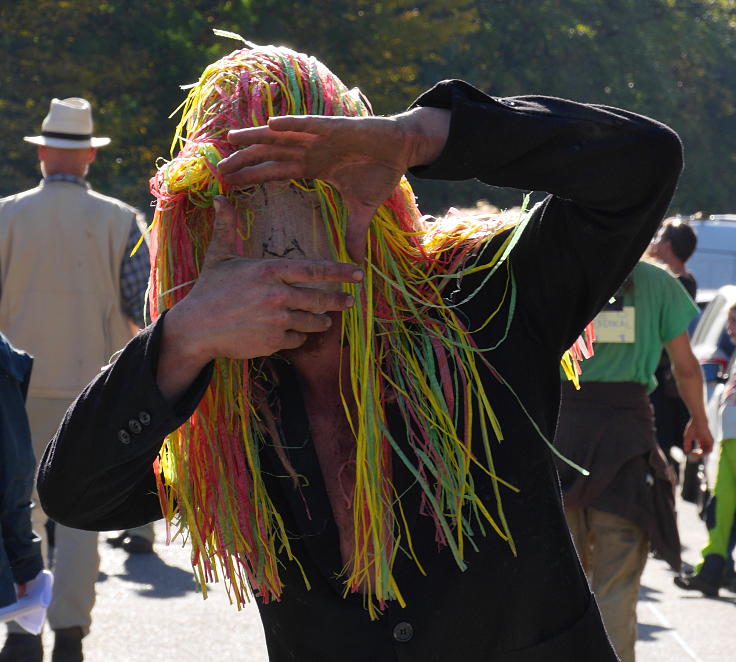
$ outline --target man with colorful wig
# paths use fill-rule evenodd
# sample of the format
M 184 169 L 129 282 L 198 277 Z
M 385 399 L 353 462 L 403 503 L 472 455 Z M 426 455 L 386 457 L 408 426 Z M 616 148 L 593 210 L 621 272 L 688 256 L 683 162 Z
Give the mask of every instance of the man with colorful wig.
M 565 525 L 551 446 L 559 403 L 559 364 L 566 351 L 636 263 L 667 208 L 682 165 L 680 141 L 667 127 L 629 112 L 545 97 L 492 98 L 462 81 L 442 81 L 398 116 L 374 118 L 359 91 L 348 89 L 318 61 L 286 48 L 245 46 L 208 67 L 184 104 L 178 154 L 150 182 L 158 202 L 151 239 L 150 325 L 81 394 L 46 452 L 39 475 L 39 492 L 56 519 L 84 529 L 121 529 L 166 516 L 190 531 L 195 565 L 203 583 L 221 573 L 238 602 L 255 593 L 272 661 L 598 661 L 616 660 Z M 434 221 L 421 217 L 403 174 L 410 169 L 418 178 L 479 179 L 490 184 L 551 193 L 515 222 L 453 215 Z

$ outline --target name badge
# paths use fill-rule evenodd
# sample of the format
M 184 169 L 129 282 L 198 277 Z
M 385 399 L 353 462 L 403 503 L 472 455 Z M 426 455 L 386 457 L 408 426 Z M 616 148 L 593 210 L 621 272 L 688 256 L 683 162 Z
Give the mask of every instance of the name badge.
M 621 310 L 617 311 L 611 310 L 605 310 L 600 312 L 594 319 L 594 326 L 596 342 L 605 343 L 635 343 L 635 308 L 632 306 L 624 306 Z

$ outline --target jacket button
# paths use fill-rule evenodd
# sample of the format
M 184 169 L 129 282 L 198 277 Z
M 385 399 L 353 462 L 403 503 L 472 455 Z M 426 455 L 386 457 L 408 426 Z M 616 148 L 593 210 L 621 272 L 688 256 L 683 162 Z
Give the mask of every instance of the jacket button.
M 140 411 L 138 417 L 139 421 L 145 426 L 149 425 L 151 421 L 151 417 L 149 413 L 146 411 Z
M 139 420 L 133 418 L 128 421 L 128 427 L 131 432 L 135 434 L 139 434 L 142 430 L 142 426 Z
M 120 429 L 117 434 L 119 441 L 124 444 L 128 444 L 130 442 L 131 438 L 131 437 L 128 431 L 124 429 Z
M 411 624 L 407 622 L 400 622 L 393 628 L 393 638 L 398 642 L 404 643 L 410 641 L 413 636 L 413 628 Z

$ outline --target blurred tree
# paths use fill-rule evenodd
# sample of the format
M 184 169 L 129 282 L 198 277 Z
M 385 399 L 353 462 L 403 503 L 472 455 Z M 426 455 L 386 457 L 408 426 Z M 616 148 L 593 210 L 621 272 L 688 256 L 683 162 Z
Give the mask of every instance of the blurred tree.
M 350 85 L 358 85 L 372 97 L 376 111 L 397 111 L 419 92 L 418 73 L 421 67 L 438 60 L 437 46 L 477 29 L 467 1 L 454 0 L 388 0 L 376 3 L 365 0 L 328 0 L 318 3 L 270 0 L 255 3 L 248 0 L 157 0 L 15 0 L 0 7 L 0 50 L 4 55 L 1 80 L 0 107 L 6 129 L 1 139 L 5 157 L 0 165 L 0 196 L 33 186 L 38 178 L 34 149 L 22 141 L 22 136 L 37 133 L 51 97 L 84 96 L 93 104 L 97 135 L 111 135 L 114 143 L 98 152 L 98 162 L 90 171 L 90 180 L 100 190 L 145 208 L 150 202 L 146 185 L 158 156 L 167 156 L 175 121 L 167 118 L 185 97 L 178 85 L 193 81 L 207 63 L 239 46 L 234 42 L 213 37 L 212 27 L 235 31 L 254 42 L 285 44 L 320 57 Z
M 0 137 L 4 158 L 0 164 L 0 196 L 32 186 L 38 178 L 34 149 L 22 141 L 22 136 L 37 133 L 51 97 L 84 96 L 94 104 L 97 134 L 112 136 L 113 145 L 101 150 L 90 179 L 98 189 L 144 207 L 149 203 L 146 182 L 159 156 L 167 156 L 175 121 L 167 118 L 185 96 L 178 85 L 193 81 L 207 63 L 239 46 L 236 42 L 213 37 L 211 27 L 235 31 L 254 42 L 283 44 L 318 56 L 349 85 L 362 88 L 379 114 L 401 110 L 425 87 L 444 77 L 461 77 L 493 95 L 548 94 L 623 107 L 659 118 L 679 131 L 685 143 L 687 167 L 673 205 L 676 211 L 736 211 L 736 0 L 559 0 L 472 2 L 468 0 L 326 0 L 314 4 L 296 0 L 15 0 L 0 3 L 0 51 L 2 58 L 0 109 L 6 129 Z M 415 183 L 423 210 L 438 213 L 450 204 L 467 205 L 482 197 L 502 206 L 518 204 L 521 196 L 472 183 Z
M 96 134 L 113 137 L 110 146 L 99 150 L 97 163 L 90 169 L 90 180 L 97 189 L 146 209 L 150 200 L 146 183 L 153 171 L 156 157 L 167 155 L 175 122 L 167 118 L 184 97 L 178 85 L 192 80 L 209 61 L 223 52 L 212 35 L 211 26 L 220 24 L 222 15 L 214 2 L 198 0 L 129 0 L 123 1 L 79 0 L 15 0 L 0 7 L 0 51 L 4 54 L 1 74 L 0 110 L 5 126 L 2 142 L 4 158 L 0 164 L 0 194 L 5 195 L 33 186 L 39 178 L 34 148 L 21 140 L 24 135 L 37 135 L 52 97 L 83 96 L 93 104 Z
M 711 212 L 736 211 L 736 47 L 736 2 L 729 0 L 540 0 L 534 3 L 497 0 L 492 3 L 477 3 L 480 24 L 479 31 L 463 42 L 449 42 L 442 59 L 452 65 L 425 70 L 421 83 L 429 84 L 438 77 L 456 76 L 465 78 L 492 95 L 545 94 L 626 108 L 665 121 L 679 132 L 685 145 L 686 168 L 672 208 L 685 213 L 701 209 Z M 519 196 L 505 191 L 494 191 L 469 182 L 430 187 L 420 182 L 415 186 L 430 208 L 438 210 L 450 203 L 467 204 L 485 195 L 500 205 L 518 204 Z
M 247 38 L 258 43 L 272 43 L 289 46 L 297 50 L 310 53 L 325 62 L 349 87 L 357 86 L 369 97 L 375 113 L 390 113 L 400 110 L 423 90 L 419 77 L 422 70 L 447 65 L 439 51 L 447 44 L 463 40 L 478 29 L 476 4 L 465 0 L 326 0 L 318 3 L 305 3 L 298 0 L 263 0 L 250 3 L 253 19 Z

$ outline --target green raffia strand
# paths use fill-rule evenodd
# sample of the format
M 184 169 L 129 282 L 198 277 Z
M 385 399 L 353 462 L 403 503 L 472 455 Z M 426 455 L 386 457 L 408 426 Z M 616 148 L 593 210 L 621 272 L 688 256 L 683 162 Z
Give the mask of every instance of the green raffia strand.
M 510 528 L 503 511 L 502 490 L 519 491 L 495 473 L 492 444 L 505 436 L 484 390 L 478 364 L 489 366 L 486 353 L 506 340 L 516 306 L 516 284 L 509 258 L 529 218 L 526 211 L 517 222 L 491 222 L 487 219 L 451 217 L 423 227 L 410 185 L 403 179 L 390 198 L 376 212 L 369 228 L 364 282 L 343 287 L 354 296 L 355 305 L 342 316 L 340 363 L 344 354 L 350 369 L 339 373 L 340 398 L 356 444 L 353 531 L 355 552 L 343 572 L 345 592 L 361 591 L 370 617 L 377 618 L 389 599 L 406 604 L 392 572 L 399 548 L 424 572 L 415 550 L 402 503 L 391 480 L 390 455 L 405 465 L 422 491 L 439 535 L 461 569 L 465 569 L 465 545 L 477 548 L 474 536 L 489 526 L 516 552 Z M 280 558 L 296 562 L 282 519 L 266 491 L 258 453 L 269 444 L 281 455 L 285 480 L 300 481 L 290 466 L 268 395 L 273 386 L 269 359 L 238 361 L 218 359 L 210 386 L 193 417 L 167 438 L 155 468 L 163 510 L 193 546 L 193 561 L 201 584 L 224 577 L 230 599 L 240 607 L 247 598 L 249 587 L 266 601 L 280 598 L 283 588 L 279 574 Z M 225 140 L 228 129 L 265 124 L 270 115 L 297 114 L 369 115 L 370 109 L 357 90 L 349 90 L 318 61 L 282 48 L 256 47 L 238 50 L 207 67 L 180 107 L 182 113 L 171 148 L 180 147 L 177 156 L 160 167 L 150 184 L 158 203 L 152 227 L 152 277 L 148 292 L 152 318 L 184 297 L 198 275 L 212 230 L 212 197 L 224 192 L 236 205 L 253 191 L 232 191 L 217 177 L 216 164 L 235 149 Z M 502 310 L 508 311 L 504 330 L 493 348 L 478 348 L 454 311 L 479 293 L 493 275 L 505 268 L 505 290 L 480 329 Z M 318 180 L 290 182 L 317 201 L 334 260 L 351 261 L 344 240 L 348 219 L 347 209 L 334 188 Z M 441 294 L 451 279 L 482 272 L 481 284 L 461 302 L 445 303 Z M 395 401 L 407 424 L 412 454 L 407 455 L 388 430 L 385 408 Z M 495 512 L 488 511 L 475 492 L 471 467 L 481 470 L 493 484 Z M 481 430 L 482 459 L 471 454 L 471 430 Z M 504 232 L 500 247 L 488 258 L 483 253 L 489 239 Z M 253 215 L 243 214 L 246 241 Z M 543 439 L 543 435 L 519 400 L 520 406 Z M 518 400 L 510 385 L 495 373 Z

